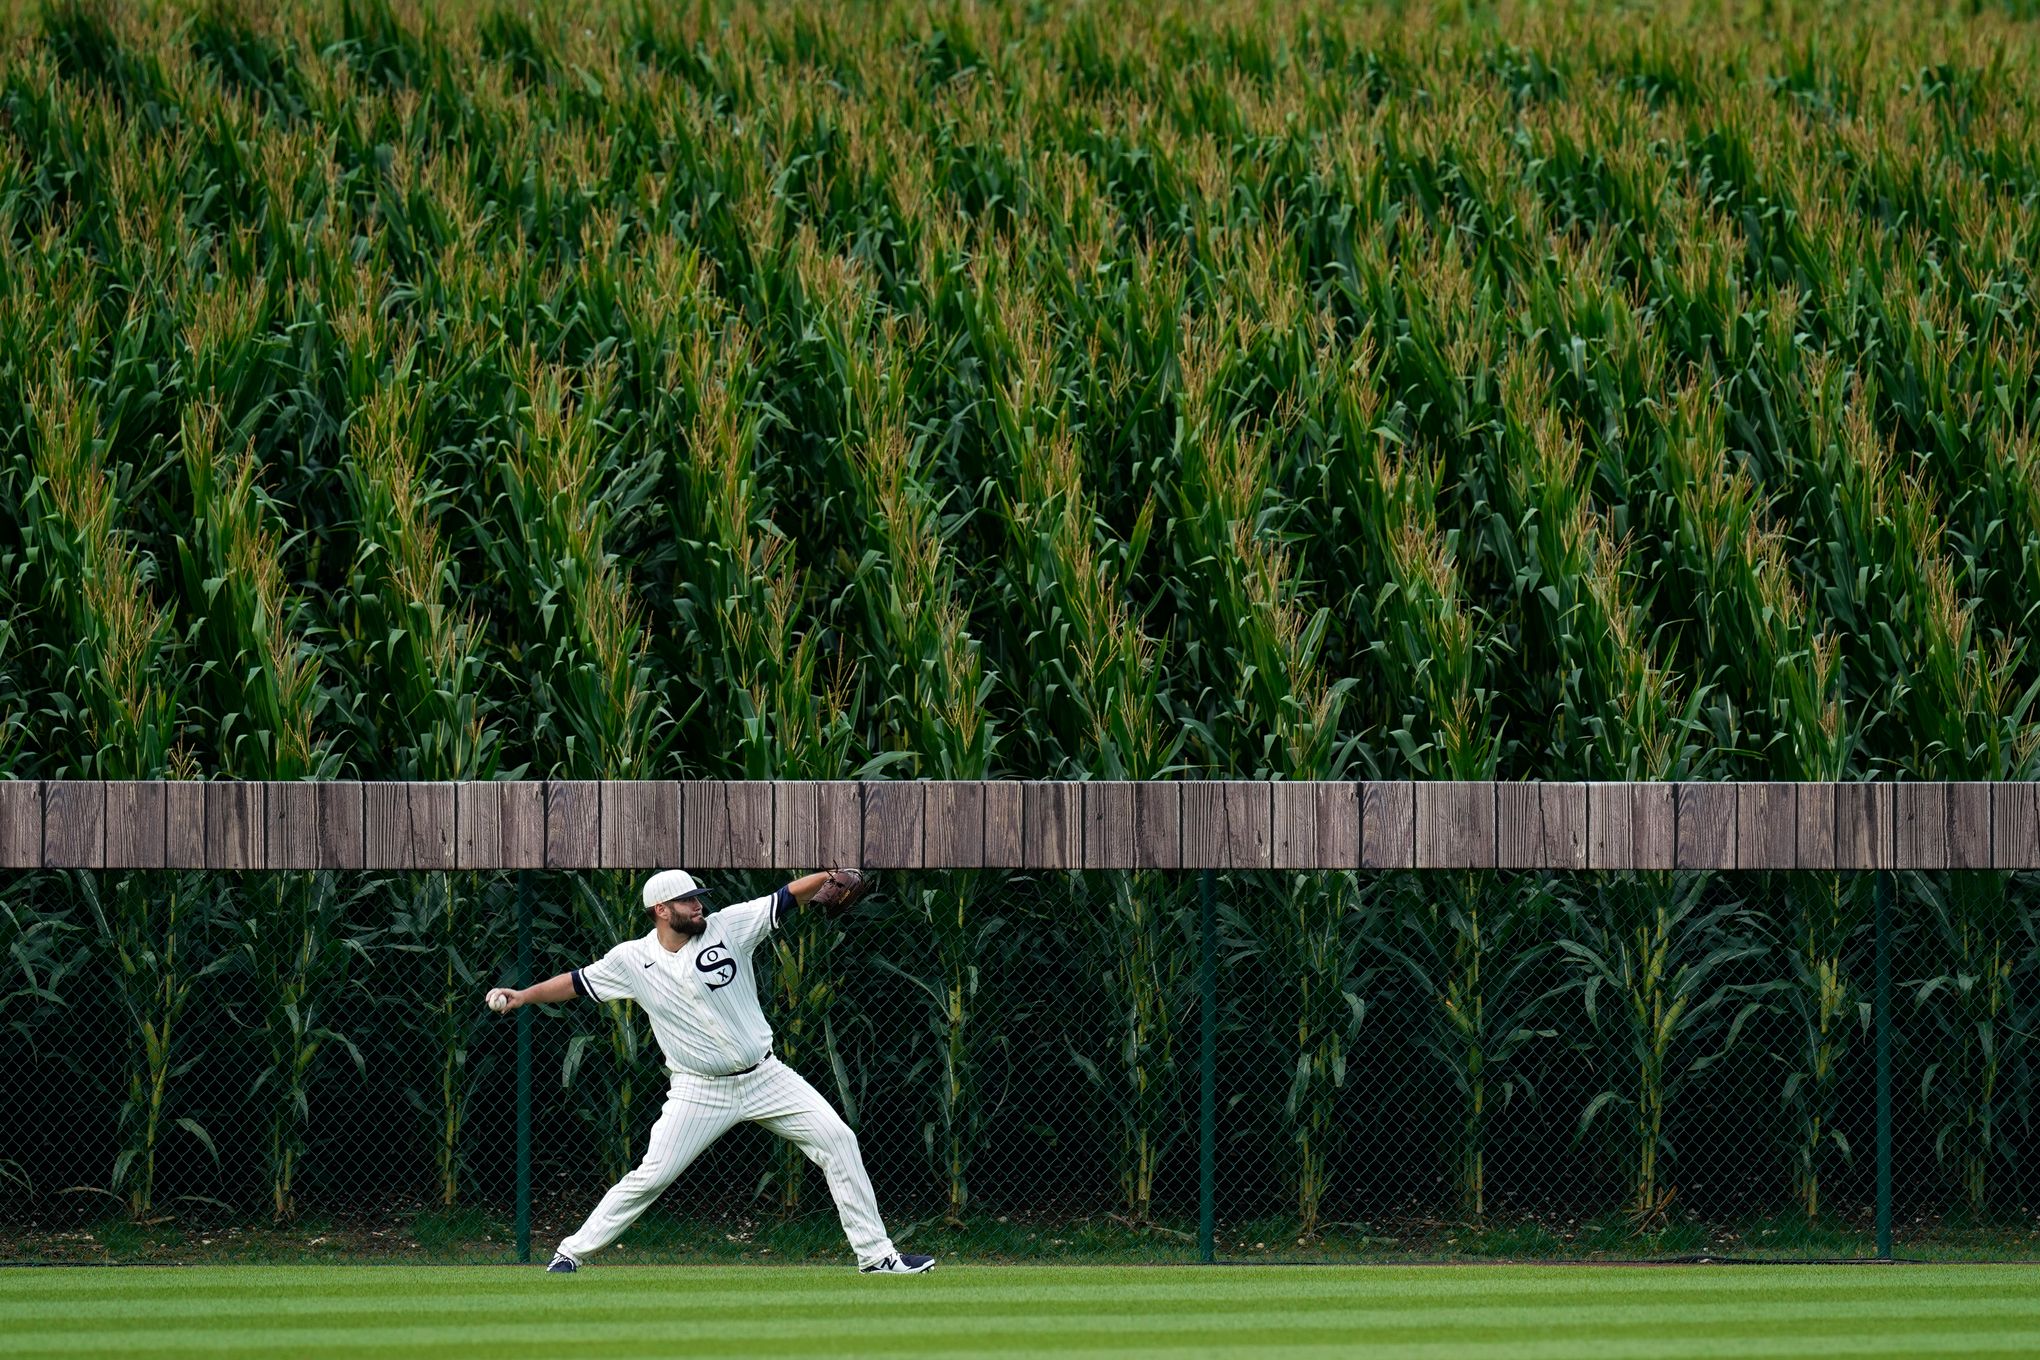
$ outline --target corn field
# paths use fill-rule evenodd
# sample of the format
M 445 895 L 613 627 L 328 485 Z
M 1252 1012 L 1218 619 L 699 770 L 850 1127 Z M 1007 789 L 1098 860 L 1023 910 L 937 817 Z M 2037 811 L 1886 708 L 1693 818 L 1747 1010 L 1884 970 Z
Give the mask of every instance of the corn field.
M 0 5 L 0 777 L 40 779 L 989 778 L 2031 780 L 2040 761 L 2040 655 L 2028 644 L 2040 577 L 2040 30 L 2031 4 L 1737 3 L 695 6 L 214 0 L 140 4 Z M 1475 1231 L 1601 1214 L 1659 1242 L 1697 1214 L 1845 1224 L 1860 1209 L 1869 878 L 1303 875 L 1225 886 L 1223 1060 L 1263 1074 L 1272 1098 L 1226 1107 L 1263 1242 L 1386 1241 L 1362 1212 Z M 0 1220 L 58 1232 L 91 1205 L 138 1225 L 205 1213 L 296 1223 L 340 1186 L 326 1114 L 374 1086 L 428 1168 L 401 1195 L 442 1215 L 498 1196 L 503 1052 L 471 998 L 504 973 L 513 884 L 488 875 L 218 877 L 172 872 L 0 879 L 0 1031 L 39 1078 L 98 1092 L 105 1136 L 60 1178 L 0 1159 Z M 1175 1240 L 1195 1044 L 1195 883 L 1147 873 L 1023 879 L 958 871 L 903 880 L 854 928 L 807 921 L 777 941 L 770 1009 L 787 1057 L 916 1161 L 911 1195 L 935 1233 L 1080 1209 L 1150 1242 Z M 2025 876 L 1914 875 L 1899 885 L 1896 989 L 1919 1214 L 2033 1231 L 2031 1034 L 2040 1017 L 2040 920 Z M 581 1160 L 613 1174 L 631 1162 L 659 1088 L 649 1030 L 614 1006 L 564 1023 L 548 1070 Z M 537 919 L 541 959 L 580 963 L 642 928 L 628 875 L 548 880 Z M 1068 1084 L 1099 1193 L 1027 1204 L 1014 1190 L 1069 1142 L 1016 1151 L 1013 1121 Z M 1759 1192 L 1693 1200 L 1697 1142 L 1743 1107 L 1763 1136 Z M 746 1168 L 758 1213 L 810 1215 L 820 1187 L 787 1155 Z M 226 1041 L 247 1045 L 244 1109 L 228 1118 L 199 1095 Z M 1576 1196 L 1524 1170 L 1537 1140 L 1587 1156 Z M 101 1045 L 50 1044 L 88 1016 Z

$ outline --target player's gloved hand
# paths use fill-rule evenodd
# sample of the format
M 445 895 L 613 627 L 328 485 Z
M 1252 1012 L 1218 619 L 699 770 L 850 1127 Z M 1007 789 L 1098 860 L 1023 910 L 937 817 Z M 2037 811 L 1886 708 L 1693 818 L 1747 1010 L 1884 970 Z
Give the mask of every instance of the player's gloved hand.
M 514 1009 L 522 1004 L 515 989 L 504 987 L 490 989 L 486 997 L 486 1003 L 493 1012 L 503 1013 Z
M 828 871 L 824 882 L 810 898 L 810 904 L 828 910 L 844 910 L 854 905 L 871 891 L 871 880 L 860 871 L 853 869 L 836 869 Z

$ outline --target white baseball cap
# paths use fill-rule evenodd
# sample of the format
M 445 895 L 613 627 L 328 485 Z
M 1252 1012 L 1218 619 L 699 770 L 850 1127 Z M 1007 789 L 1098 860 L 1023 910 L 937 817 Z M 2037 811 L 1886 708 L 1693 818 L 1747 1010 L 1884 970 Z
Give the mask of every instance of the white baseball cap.
M 660 903 L 704 894 L 706 890 L 685 870 L 662 870 L 648 878 L 643 887 L 643 903 L 648 908 Z

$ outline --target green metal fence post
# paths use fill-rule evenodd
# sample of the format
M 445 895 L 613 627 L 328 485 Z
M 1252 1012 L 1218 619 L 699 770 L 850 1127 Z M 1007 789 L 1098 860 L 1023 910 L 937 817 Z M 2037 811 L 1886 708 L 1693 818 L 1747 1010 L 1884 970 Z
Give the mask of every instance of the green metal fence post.
M 532 1101 L 531 1070 L 531 1008 L 521 1006 L 516 1013 L 516 1246 L 518 1262 L 529 1264 L 531 1257 L 531 1123 Z M 531 877 L 528 871 L 518 871 L 517 888 L 518 954 L 516 985 L 520 988 L 532 986 L 532 914 Z
M 1215 1262 L 1215 1043 L 1217 1020 L 1216 983 L 1216 929 L 1212 871 L 1206 870 L 1201 873 L 1200 933 L 1201 937 L 1201 1025 L 1200 1183 L 1199 1260 L 1207 1265 Z
M 1876 1159 L 1876 1221 L 1877 1257 L 1882 1260 L 1892 1259 L 1892 1104 L 1890 940 L 1891 872 L 1879 870 L 1875 881 L 1873 926 L 1875 939 Z

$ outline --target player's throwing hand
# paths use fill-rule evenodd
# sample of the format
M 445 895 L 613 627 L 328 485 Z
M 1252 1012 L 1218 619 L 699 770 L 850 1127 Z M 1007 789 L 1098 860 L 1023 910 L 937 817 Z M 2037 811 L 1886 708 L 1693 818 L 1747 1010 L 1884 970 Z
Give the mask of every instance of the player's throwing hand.
M 512 1010 L 523 1003 L 516 989 L 504 987 L 492 988 L 487 994 L 486 1003 L 491 1011 L 501 1013 Z

